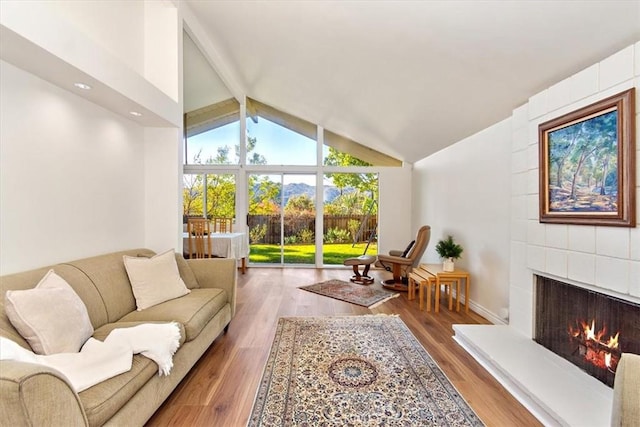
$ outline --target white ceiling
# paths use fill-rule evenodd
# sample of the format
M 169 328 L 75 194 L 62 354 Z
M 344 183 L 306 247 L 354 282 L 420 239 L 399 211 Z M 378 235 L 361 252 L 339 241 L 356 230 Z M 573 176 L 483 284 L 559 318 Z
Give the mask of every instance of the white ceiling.
M 640 40 L 640 1 L 324 1 L 216 1 L 186 0 L 225 63 L 224 68 L 232 71 L 248 96 L 406 161 L 414 162 L 510 116 L 513 109 L 525 103 L 534 94 L 635 42 Z

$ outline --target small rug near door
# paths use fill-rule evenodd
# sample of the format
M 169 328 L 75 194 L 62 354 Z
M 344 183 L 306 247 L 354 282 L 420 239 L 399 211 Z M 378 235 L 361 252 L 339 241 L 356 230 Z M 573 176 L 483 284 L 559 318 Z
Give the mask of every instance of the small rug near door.
M 300 289 L 316 293 L 321 295 L 351 303 L 369 308 L 372 308 L 392 298 L 399 296 L 398 293 L 388 291 L 373 285 L 359 285 L 340 280 L 329 280 L 318 283 L 300 287 Z
M 398 316 L 368 315 L 364 316 L 336 317 L 279 318 L 276 333 L 247 426 L 382 426 L 483 426 L 482 422 Z

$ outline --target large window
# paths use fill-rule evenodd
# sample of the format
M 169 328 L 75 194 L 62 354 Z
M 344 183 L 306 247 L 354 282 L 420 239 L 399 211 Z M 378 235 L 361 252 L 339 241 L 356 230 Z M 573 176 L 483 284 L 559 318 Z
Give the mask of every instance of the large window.
M 342 265 L 344 259 L 364 254 L 377 255 L 378 197 L 378 166 L 399 166 L 401 162 L 358 143 L 247 97 L 245 107 L 231 99 L 184 115 L 186 125 L 183 212 L 185 220 L 190 216 L 243 218 L 233 226 L 233 231 L 245 233 L 250 245 L 249 262 L 255 265 Z M 323 130 L 324 146 L 318 150 L 318 129 Z
M 323 235 L 323 264 L 327 265 L 336 264 L 342 264 L 345 258 L 363 255 L 377 255 L 378 199 L 378 175 L 374 173 L 330 173 L 324 175 L 323 192 L 324 196 Z
M 184 164 L 203 164 L 226 165 L 233 164 L 238 165 L 240 159 L 239 152 L 240 118 L 238 101 L 231 99 L 185 114 L 186 130 L 186 135 L 184 157 Z
M 235 205 L 236 197 L 236 179 L 235 174 L 221 173 L 209 173 L 205 174 L 183 174 L 183 218 L 197 216 L 211 218 L 215 217 L 234 218 L 236 209 Z
M 247 220 L 251 249 L 249 259 L 251 263 L 268 264 L 315 264 L 315 192 L 315 175 L 291 174 L 249 174 L 249 213 Z
M 254 100 L 247 99 L 247 164 L 280 165 L 317 165 L 317 152 L 316 148 L 317 126 Z

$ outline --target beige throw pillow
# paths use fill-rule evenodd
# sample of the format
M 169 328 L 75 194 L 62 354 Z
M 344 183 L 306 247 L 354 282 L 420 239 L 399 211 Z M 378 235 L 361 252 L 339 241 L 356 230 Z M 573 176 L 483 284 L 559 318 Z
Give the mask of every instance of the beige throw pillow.
M 175 258 L 174 250 L 169 250 L 150 258 L 126 256 L 123 256 L 124 264 L 131 283 L 133 293 L 136 300 L 137 310 L 140 311 L 163 302 L 180 297 L 190 292 L 181 278 Z
M 7 316 L 12 324 L 20 334 L 30 345 L 35 353 L 46 355 L 58 353 L 76 353 L 93 333 L 93 328 L 85 305 L 69 284 L 53 270 L 49 270 L 34 289 L 22 290 L 8 290 L 5 295 L 5 309 Z

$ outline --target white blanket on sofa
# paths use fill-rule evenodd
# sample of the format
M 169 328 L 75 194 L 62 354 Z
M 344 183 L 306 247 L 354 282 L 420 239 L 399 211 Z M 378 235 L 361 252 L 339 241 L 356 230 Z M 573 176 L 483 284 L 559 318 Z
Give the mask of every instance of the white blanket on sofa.
M 62 353 L 50 355 L 38 355 L 22 347 L 16 343 L 4 337 L 0 337 L 0 360 L 7 359 L 44 365 L 60 371 L 69 381 L 76 392 L 80 392 L 102 381 L 130 370 L 132 365 L 132 356 L 139 353 L 151 359 L 158 364 L 159 375 L 169 375 L 173 364 L 173 356 L 179 347 L 180 331 L 179 327 L 175 322 L 158 324 L 143 324 L 132 327 L 114 329 L 103 342 L 90 337 L 78 353 Z

